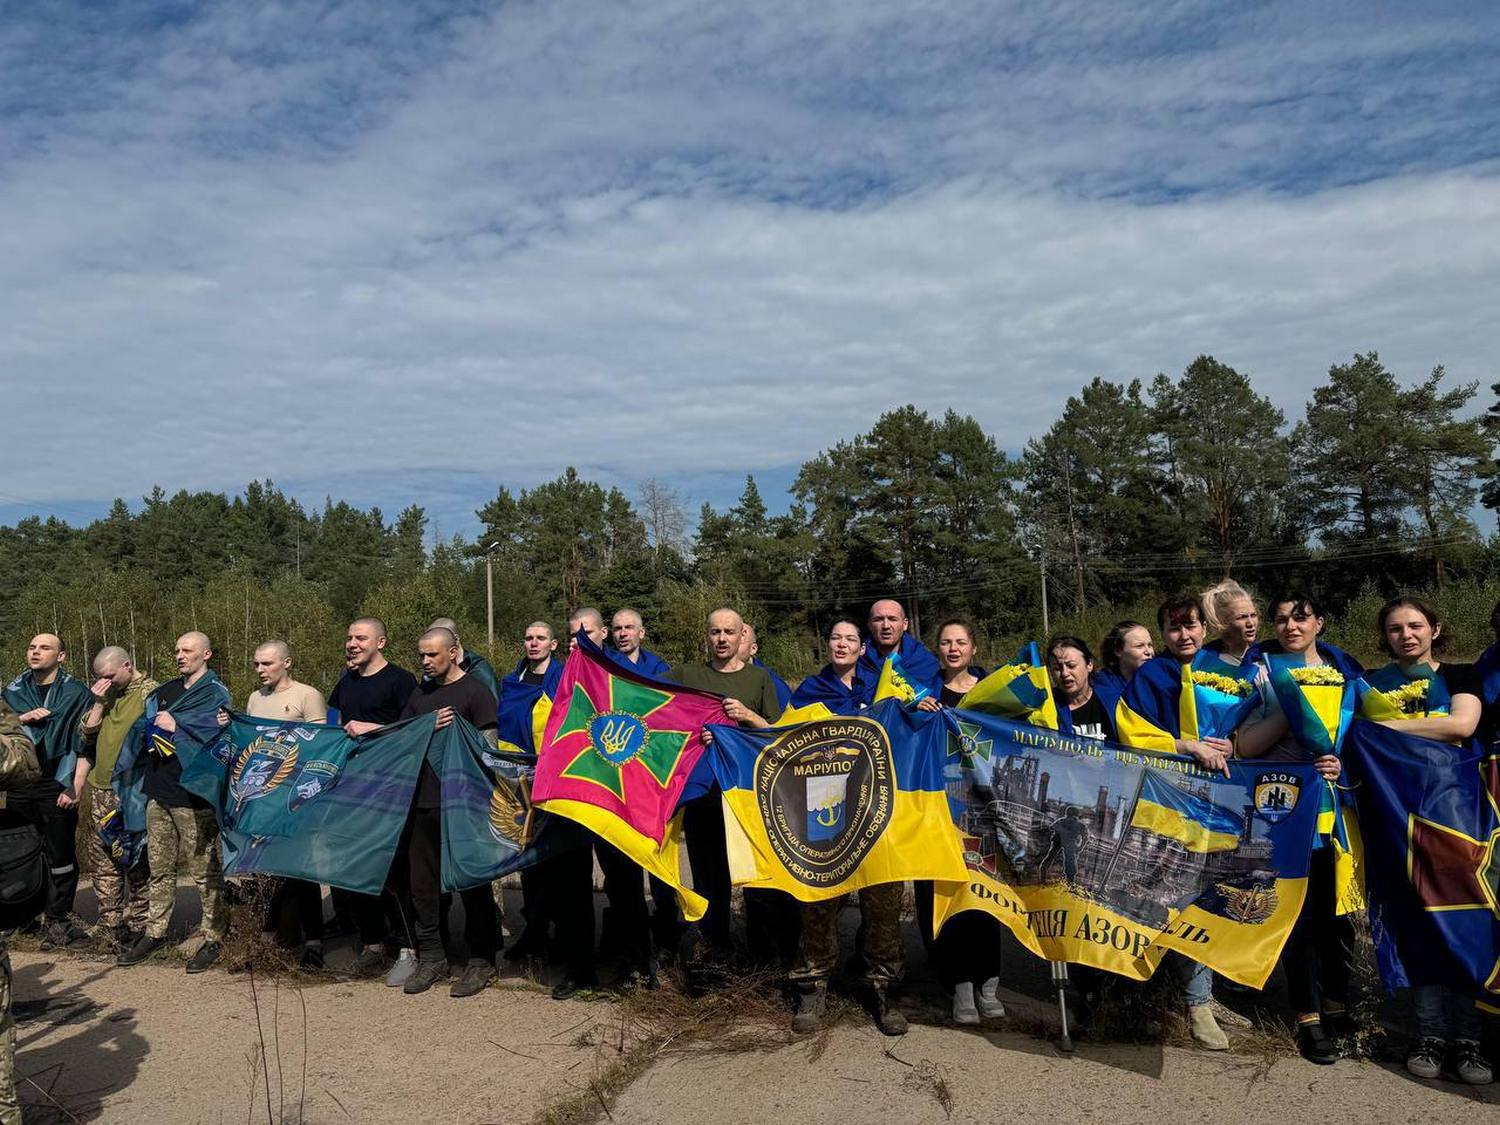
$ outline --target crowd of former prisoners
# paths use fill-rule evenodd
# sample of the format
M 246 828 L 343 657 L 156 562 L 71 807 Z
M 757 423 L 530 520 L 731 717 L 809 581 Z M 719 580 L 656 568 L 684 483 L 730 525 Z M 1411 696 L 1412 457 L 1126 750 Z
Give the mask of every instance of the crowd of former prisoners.
M 417 994 L 450 977 L 453 997 L 475 996 L 496 976 L 499 960 L 557 965 L 553 997 L 562 1000 L 598 984 L 596 961 L 610 959 L 625 984 L 655 988 L 658 963 L 679 956 L 696 967 L 751 963 L 780 965 L 795 984 L 797 1030 L 818 1028 L 838 953 L 838 901 L 804 905 L 775 890 L 746 891 L 742 943 L 735 945 L 721 803 L 715 793 L 685 806 L 684 827 L 693 885 L 711 904 L 701 923 L 684 926 L 673 893 L 601 839 L 522 872 L 523 915 L 514 944 L 502 952 L 498 885 L 462 892 L 464 965 L 449 968 L 448 898 L 439 887 L 440 826 L 437 779 L 425 764 L 385 892 L 376 898 L 332 889 L 333 920 L 326 920 L 322 887 L 279 879 L 263 923 L 299 952 L 303 969 L 324 971 L 323 937 L 334 928 L 357 932 L 358 954 L 347 971 Z M 189 631 L 176 641 L 177 679 L 158 685 L 118 646 L 98 651 L 88 683 L 68 675 L 63 640 L 45 632 L 30 641 L 24 670 L 5 694 L 35 703 L 24 710 L 0 703 L 0 729 L 7 755 L 33 754 L 40 775 L 22 786 L 7 764 L 11 817 L 31 818 L 43 841 L 49 874 L 44 912 L 37 923 L 44 948 L 107 946 L 121 967 L 143 962 L 167 941 L 180 872 L 192 877 L 202 900 L 202 942 L 186 964 L 188 974 L 207 971 L 220 956 L 230 916 L 213 811 L 181 785 L 176 755 L 147 747 L 147 843 L 142 855 L 121 857 L 105 843 L 119 801 L 109 779 L 126 733 L 152 702 L 156 728 L 171 735 L 173 706 L 203 677 L 213 654 L 209 637 Z M 793 690 L 758 660 L 755 630 L 730 608 L 708 615 L 703 662 L 672 667 L 645 647 L 646 624 L 633 609 L 575 611 L 563 637 L 585 633 L 614 659 L 649 675 L 722 695 L 726 719 L 752 728 L 772 725 L 786 707 L 821 701 L 840 714 L 870 706 L 883 661 L 897 652 L 907 679 L 931 689 L 922 708 L 953 706 L 985 675 L 969 624 L 946 620 L 933 635 L 935 654 L 911 633 L 901 603 L 881 599 L 863 621 L 835 620 L 826 633 L 827 664 Z M 560 637 L 546 621 L 526 627 L 523 658 L 503 680 L 477 652 L 464 648 L 452 619 L 436 620 L 417 642 L 415 674 L 392 661 L 382 621 L 366 617 L 349 625 L 344 650 L 346 669 L 329 698 L 293 677 L 293 654 L 283 641 L 267 640 L 253 654 L 260 686 L 242 705 L 246 714 L 267 719 L 338 723 L 356 737 L 411 716 L 435 712 L 440 727 L 461 714 L 492 742 L 508 684 L 538 684 L 550 698 L 561 676 Z M 1307 663 L 1353 664 L 1352 658 L 1319 638 L 1325 619 L 1315 598 L 1292 592 L 1268 602 L 1269 637 L 1252 596 L 1230 580 L 1197 597 L 1182 595 L 1162 604 L 1155 625 L 1121 621 L 1095 649 L 1078 636 L 1052 637 L 1045 652 L 1054 693 L 1077 735 L 1114 740 L 1114 706 L 1138 670 L 1150 660 L 1188 662 L 1205 646 L 1230 663 L 1259 661 L 1268 652 L 1304 653 Z M 1315 850 L 1307 900 L 1282 961 L 1300 1049 L 1311 1062 L 1332 1063 L 1354 1028 L 1348 1003 L 1353 930 L 1335 910 L 1331 850 Z M 1404 668 L 1426 663 L 1450 688 L 1450 713 L 1402 724 L 1411 734 L 1454 742 L 1474 736 L 1498 702 L 1485 699 L 1473 665 L 1441 661 L 1444 633 L 1435 610 L 1418 599 L 1398 598 L 1383 607 L 1375 624 L 1383 651 Z M 1002 1017 L 999 922 L 981 913 L 962 913 L 930 939 L 931 885 L 915 886 L 923 940 L 960 1025 Z M 1473 998 L 1425 987 L 1414 996 L 1417 1027 L 1406 1066 L 1417 1077 L 1490 1082 Z M 902 1034 L 907 1020 L 886 992 L 903 969 L 902 884 L 860 891 L 861 926 L 854 966 L 881 1031 Z M 1231 740 L 1179 741 L 1177 749 L 1215 770 L 1231 755 L 1315 761 L 1320 774 L 1337 779 L 1341 761 L 1301 746 L 1268 691 L 1263 706 Z M 1178 958 L 1172 962 L 1195 1042 L 1213 1051 L 1230 1045 L 1220 1023 L 1240 1019 L 1214 999 L 1212 972 Z M 80 864 L 88 870 L 98 901 L 97 923 L 89 928 L 72 912 Z M 596 857 L 607 897 L 603 933 L 597 936 L 592 884 Z M 80 805 L 95 821 L 82 857 L 74 855 Z M 74 729 L 57 727 L 69 691 L 80 698 Z M 56 768 L 66 743 L 83 747 L 71 772 Z

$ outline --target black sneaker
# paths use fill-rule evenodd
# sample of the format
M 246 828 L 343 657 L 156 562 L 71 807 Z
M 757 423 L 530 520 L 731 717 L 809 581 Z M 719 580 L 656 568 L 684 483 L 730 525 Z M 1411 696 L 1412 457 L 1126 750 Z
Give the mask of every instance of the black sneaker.
M 596 987 L 596 981 L 582 981 L 571 976 L 566 976 L 554 986 L 551 992 L 552 998 L 556 1000 L 565 1000 L 572 997 L 581 990 Z
M 1321 1065 L 1328 1065 L 1337 1061 L 1340 1056 L 1334 1041 L 1329 1037 L 1319 1021 L 1301 1023 L 1297 1025 L 1296 1040 L 1299 1052 L 1307 1061 Z
M 1482 1053 L 1478 1042 L 1471 1040 L 1456 1040 L 1453 1045 L 1451 1061 L 1452 1070 L 1462 1082 L 1471 1085 L 1488 1085 L 1493 1079 L 1492 1067 Z
M 129 966 L 137 964 L 147 959 L 164 944 L 165 939 L 151 937 L 142 933 L 125 949 L 116 957 L 116 964 L 120 966 Z
M 202 973 L 214 965 L 218 960 L 222 952 L 221 942 L 205 940 L 189 960 L 186 966 L 186 972 L 190 974 Z
M 298 960 L 298 969 L 305 972 L 315 972 L 320 973 L 326 971 L 327 967 L 320 947 L 305 946 Z
M 445 960 L 433 962 L 418 962 L 417 967 L 402 987 L 404 994 L 418 994 L 426 991 L 441 979 L 446 979 L 450 972 L 448 964 Z
M 484 990 L 490 982 L 496 978 L 497 974 L 493 964 L 482 960 L 471 960 L 460 975 L 450 987 L 450 996 L 457 998 L 465 998 L 476 994 Z

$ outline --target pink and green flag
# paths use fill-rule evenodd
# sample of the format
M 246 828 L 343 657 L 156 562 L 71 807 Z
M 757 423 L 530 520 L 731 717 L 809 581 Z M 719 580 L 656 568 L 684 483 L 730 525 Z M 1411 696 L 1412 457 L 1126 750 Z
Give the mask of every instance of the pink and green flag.
M 579 822 L 677 890 L 687 919 L 701 918 L 707 902 L 683 886 L 680 871 L 681 824 L 677 811 L 679 798 L 703 752 L 704 724 L 724 721 L 721 697 L 689 688 L 668 687 L 635 674 L 608 659 L 592 645 L 580 644 L 567 660 L 539 753 L 532 793 L 535 806 Z

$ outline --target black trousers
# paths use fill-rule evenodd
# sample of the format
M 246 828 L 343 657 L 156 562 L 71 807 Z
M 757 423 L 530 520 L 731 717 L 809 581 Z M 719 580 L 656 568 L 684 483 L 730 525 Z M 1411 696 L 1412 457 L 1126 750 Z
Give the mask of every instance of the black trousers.
M 79 880 L 75 840 L 79 819 L 77 807 L 63 809 L 56 806 L 55 797 L 49 803 L 41 808 L 39 825 L 49 874 L 44 911 L 48 921 L 65 922 L 72 911 Z
M 721 791 L 716 785 L 706 794 L 683 805 L 683 824 L 694 890 L 708 901 L 707 911 L 699 922 L 699 931 L 710 951 L 724 955 L 731 951 L 731 884 L 726 846 Z
M 934 887 L 932 881 L 914 881 L 916 919 L 932 966 L 943 988 L 951 992 L 958 983 L 981 985 L 990 978 L 999 976 L 1001 964 L 1001 945 L 1004 929 L 997 919 L 981 911 L 962 911 L 949 919 L 935 939 L 931 936 L 934 910 Z
M 441 890 L 441 814 L 439 809 L 412 808 L 403 835 L 401 854 L 406 855 L 416 946 L 419 961 L 431 963 L 445 960 L 442 919 L 444 895 Z M 470 960 L 493 964 L 498 950 L 499 930 L 498 910 L 489 883 L 459 892 L 465 911 L 465 942 Z
M 564 960 L 566 975 L 581 984 L 594 984 L 597 979 L 595 964 L 595 917 L 593 895 L 593 849 L 585 845 L 560 852 L 544 864 L 546 907 L 556 928 L 557 944 Z
M 649 971 L 652 960 L 650 920 L 646 904 L 643 869 L 621 851 L 602 839 L 595 837 L 593 849 L 604 877 L 604 889 L 608 900 L 609 922 L 606 929 L 610 931 L 612 944 L 630 967 L 642 972 Z
M 1342 1006 L 1348 999 L 1354 933 L 1350 918 L 1336 914 L 1336 886 L 1333 847 L 1326 847 L 1312 851 L 1306 898 L 1283 951 L 1283 968 L 1287 978 L 1288 998 L 1295 1013 L 1319 1013 L 1327 1000 Z
M 295 944 L 299 939 L 321 941 L 324 934 L 321 885 L 309 881 L 291 878 L 280 878 L 272 894 L 267 913 L 281 943 L 288 946 Z
M 357 929 L 360 942 L 365 946 L 384 945 L 388 931 L 385 903 L 382 896 L 362 894 L 333 886 L 331 893 L 335 911 L 342 918 L 353 921 Z M 404 932 L 405 926 L 397 926 L 395 932 Z

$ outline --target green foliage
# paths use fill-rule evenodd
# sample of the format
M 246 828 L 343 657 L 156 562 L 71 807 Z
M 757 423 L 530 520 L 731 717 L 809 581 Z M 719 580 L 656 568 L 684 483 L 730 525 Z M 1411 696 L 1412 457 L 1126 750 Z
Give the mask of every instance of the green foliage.
M 573 608 L 634 606 L 645 618 L 650 646 L 672 662 L 701 659 L 705 615 L 722 604 L 738 608 L 758 629 L 762 658 L 792 680 L 822 663 L 821 638 L 834 615 L 863 621 L 873 600 L 894 595 L 929 642 L 943 617 L 964 616 L 975 625 L 983 662 L 993 665 L 1042 632 L 1043 567 L 1051 628 L 1096 642 L 1122 617 L 1149 622 L 1163 593 L 1198 589 L 1231 572 L 1263 596 L 1293 587 L 1316 593 L 1332 611 L 1329 638 L 1376 662 L 1373 613 L 1392 592 L 1427 588 L 1448 621 L 1453 653 L 1472 657 L 1488 638 L 1487 617 L 1500 591 L 1500 540 L 1481 542 L 1468 516 L 1481 479 L 1484 504 L 1500 506 L 1493 447 L 1500 434 L 1500 402 L 1482 418 L 1467 417 L 1476 386 L 1446 386 L 1442 367 L 1408 387 L 1372 351 L 1331 367 L 1293 428 L 1245 374 L 1207 355 L 1150 383 L 1094 379 L 1067 400 L 1057 422 L 1012 461 L 976 419 L 950 410 L 938 418 L 910 404 L 881 413 L 866 432 L 835 440 L 799 468 L 786 510 L 751 477 L 726 511 L 703 505 L 693 538 L 677 494 L 654 479 L 639 485 L 638 503 L 569 469 L 553 481 L 515 492 L 504 486 L 477 513 L 483 530 L 476 540 L 431 546 L 424 510 L 410 505 L 393 520 L 334 498 L 309 511 L 267 481 L 252 481 L 240 495 L 155 489 L 135 510 L 122 499 L 86 528 L 34 517 L 0 530 L 0 644 L 17 659 L 32 632 L 61 631 L 78 672 L 104 643 L 125 644 L 158 679 L 171 675 L 174 637 L 196 627 L 215 640 L 217 666 L 238 699 L 251 689 L 250 656 L 259 641 L 278 636 L 293 644 L 299 676 L 327 690 L 340 672 L 344 623 L 362 613 L 387 621 L 392 657 L 410 666 L 417 636 L 435 616 L 455 617 L 467 647 L 483 651 L 502 672 L 516 661 L 523 627 L 540 618 L 561 631 Z M 495 646 L 486 642 L 487 578 L 494 592 Z

